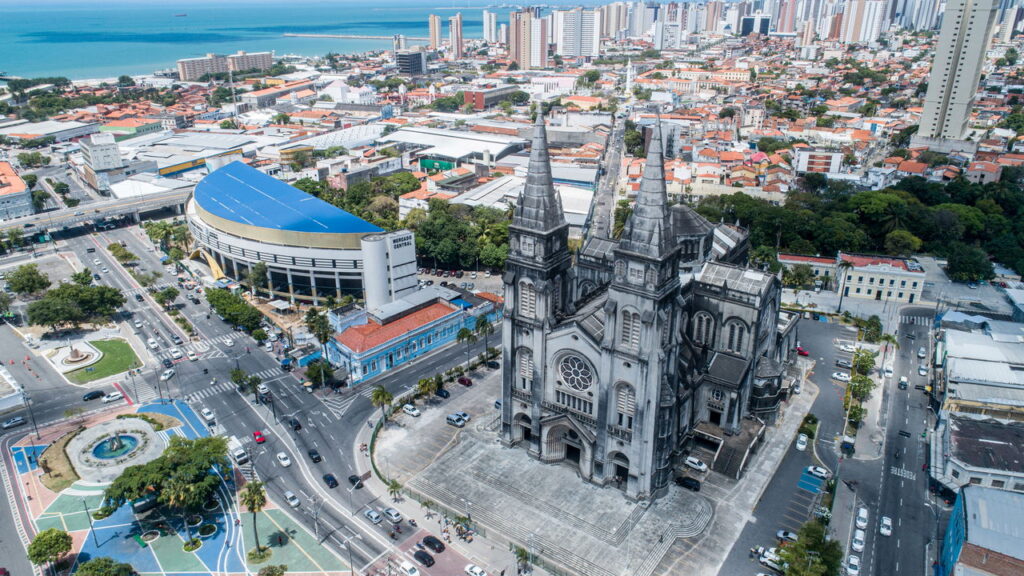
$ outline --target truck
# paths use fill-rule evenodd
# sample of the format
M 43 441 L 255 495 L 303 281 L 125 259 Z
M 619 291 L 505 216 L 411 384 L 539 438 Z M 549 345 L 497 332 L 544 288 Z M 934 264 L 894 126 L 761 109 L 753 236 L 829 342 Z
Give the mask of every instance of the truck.
M 249 460 L 248 454 L 240 440 L 234 436 L 230 436 L 228 439 L 228 452 L 237 465 L 242 465 L 248 462 Z

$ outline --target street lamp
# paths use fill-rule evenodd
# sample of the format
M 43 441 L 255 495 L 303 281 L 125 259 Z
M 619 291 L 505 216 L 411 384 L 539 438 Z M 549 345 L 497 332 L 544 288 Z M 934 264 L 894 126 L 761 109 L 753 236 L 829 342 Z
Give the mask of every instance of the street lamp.
M 83 508 L 90 525 L 90 531 L 93 537 L 95 546 L 98 548 L 100 546 L 97 535 L 95 531 L 93 523 L 93 519 L 88 509 L 87 504 L 85 499 L 82 499 Z
M 347 490 L 349 496 L 350 512 L 353 518 L 355 516 L 355 509 L 353 505 L 353 492 L 356 488 L 356 485 L 354 485 Z
M 23 401 L 28 410 L 35 434 L 37 439 L 42 439 L 38 429 L 37 424 L 32 407 L 30 394 L 23 387 L 21 388 Z

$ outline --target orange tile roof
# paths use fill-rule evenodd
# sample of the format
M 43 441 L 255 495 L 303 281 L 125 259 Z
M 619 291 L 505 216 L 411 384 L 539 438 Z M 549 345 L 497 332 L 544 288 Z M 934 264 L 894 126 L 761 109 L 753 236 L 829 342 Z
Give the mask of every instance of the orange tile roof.
M 27 186 L 23 180 L 16 173 L 10 163 L 6 162 L 0 162 L 0 196 L 11 194 L 15 194 L 24 192 Z
M 384 325 L 371 321 L 364 325 L 350 327 L 334 337 L 340 344 L 355 352 L 364 352 L 401 336 L 407 333 L 446 316 L 457 311 L 448 305 L 438 302 Z
M 906 261 L 900 259 L 881 256 L 861 255 L 855 255 L 840 253 L 840 259 L 849 262 L 855 267 L 859 268 L 874 265 L 887 265 L 904 270 L 909 270 L 906 265 Z
M 777 260 L 781 262 L 792 262 L 813 263 L 827 265 L 835 265 L 836 263 L 835 259 L 819 257 L 782 253 L 777 254 Z

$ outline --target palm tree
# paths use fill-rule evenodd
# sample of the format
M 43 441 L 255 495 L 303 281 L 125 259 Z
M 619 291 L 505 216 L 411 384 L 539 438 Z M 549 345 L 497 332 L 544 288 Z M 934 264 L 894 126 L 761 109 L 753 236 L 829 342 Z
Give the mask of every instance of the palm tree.
M 167 504 L 173 508 L 177 509 L 181 512 L 187 536 L 187 542 L 191 543 L 193 539 L 191 535 L 190 528 L 188 522 L 188 513 L 195 505 L 195 495 L 196 485 L 187 478 L 183 476 L 173 476 L 164 483 L 161 493 Z
M 470 328 L 462 327 L 457 334 L 457 342 L 462 343 L 466 343 L 467 363 L 466 367 L 468 371 L 471 357 L 471 350 L 472 344 L 478 340 L 476 336 Z
M 315 307 L 308 310 L 305 316 L 305 323 L 310 333 L 314 335 L 321 344 L 321 351 L 325 360 L 327 359 L 326 344 L 334 331 L 326 314 Z
M 386 421 L 387 415 L 385 408 L 390 405 L 393 400 L 393 396 L 383 385 L 378 385 L 371 393 L 370 400 L 373 405 L 380 408 L 382 412 L 382 421 Z
M 846 260 L 841 260 L 838 264 L 838 270 L 841 276 L 840 279 L 840 285 L 839 289 L 840 297 L 837 312 L 842 313 L 842 305 L 844 296 L 846 280 L 848 271 L 853 268 L 853 264 Z
M 482 314 L 476 318 L 475 331 L 483 336 L 485 345 L 485 351 L 484 349 L 485 357 L 488 352 L 488 336 L 494 332 L 494 327 L 485 314 Z
M 158 243 L 162 251 L 166 251 L 168 242 L 172 235 L 172 228 L 170 224 L 162 221 L 150 222 L 144 227 L 151 240 Z
M 892 345 L 895 350 L 898 350 L 900 347 L 897 337 L 892 334 L 887 333 L 883 333 L 879 340 L 882 343 L 886 344 L 885 353 L 884 351 L 882 364 L 884 372 L 885 361 L 888 351 L 888 345 Z
M 397 501 L 400 494 L 403 486 L 397 479 L 391 479 L 388 481 L 387 488 L 390 496 L 392 497 L 393 501 Z
M 254 480 L 248 483 L 243 490 L 240 496 L 240 503 L 248 509 L 252 514 L 254 538 L 256 545 L 256 550 L 258 554 L 262 548 L 259 541 L 257 526 L 257 514 L 262 511 L 267 502 L 265 489 L 262 482 Z
M 433 378 L 423 378 L 418 381 L 416 389 L 417 394 L 427 397 L 434 395 L 439 390 L 439 383 Z

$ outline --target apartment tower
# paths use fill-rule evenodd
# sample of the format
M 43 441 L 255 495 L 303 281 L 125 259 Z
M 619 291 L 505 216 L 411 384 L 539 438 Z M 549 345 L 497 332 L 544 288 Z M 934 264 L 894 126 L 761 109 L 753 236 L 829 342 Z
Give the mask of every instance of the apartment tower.
M 431 14 L 429 17 L 429 46 L 431 50 L 439 50 L 441 43 L 442 25 L 440 16 Z
M 463 46 L 462 23 L 462 17 L 460 12 L 449 18 L 449 41 L 451 50 L 450 55 L 450 60 L 459 60 L 463 58 Z

